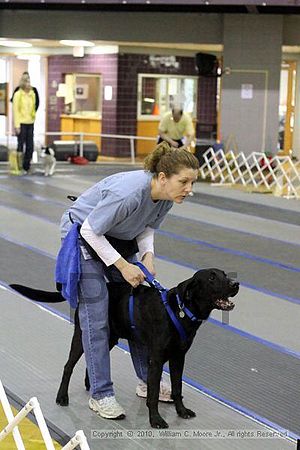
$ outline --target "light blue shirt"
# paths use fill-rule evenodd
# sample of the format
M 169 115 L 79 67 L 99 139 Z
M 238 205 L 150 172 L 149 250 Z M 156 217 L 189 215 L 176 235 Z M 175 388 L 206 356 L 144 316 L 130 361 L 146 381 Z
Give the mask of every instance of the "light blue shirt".
M 161 200 L 154 202 L 151 198 L 151 181 L 153 175 L 149 172 L 142 170 L 137 171 L 123 172 L 112 175 L 102 180 L 84 192 L 63 215 L 61 222 L 61 234 L 64 239 L 71 225 L 69 218 L 69 212 L 74 222 L 82 224 L 86 218 L 95 234 L 100 236 L 105 234 L 120 239 L 128 240 L 136 237 L 145 230 L 147 226 L 155 229 L 158 228 L 167 213 L 173 205 L 173 201 Z

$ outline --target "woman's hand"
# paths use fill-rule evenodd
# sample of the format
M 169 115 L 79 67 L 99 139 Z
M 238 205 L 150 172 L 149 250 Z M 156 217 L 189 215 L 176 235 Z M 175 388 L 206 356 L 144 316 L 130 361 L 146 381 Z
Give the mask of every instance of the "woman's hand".
M 115 262 L 115 265 L 121 273 L 123 277 L 131 286 L 135 288 L 136 287 L 144 281 L 145 277 L 145 276 L 140 268 L 133 264 L 127 262 L 124 258 L 120 258 L 119 260 Z
M 148 270 L 153 276 L 156 276 L 156 272 L 154 264 L 154 256 L 152 252 L 149 252 L 145 253 L 141 261 Z

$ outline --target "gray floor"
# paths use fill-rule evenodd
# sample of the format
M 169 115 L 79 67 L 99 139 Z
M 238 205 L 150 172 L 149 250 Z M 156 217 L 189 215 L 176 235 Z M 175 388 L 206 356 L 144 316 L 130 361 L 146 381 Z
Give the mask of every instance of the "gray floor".
M 276 449 L 295 448 L 294 444 L 284 439 L 263 439 L 255 431 L 254 438 L 243 439 L 237 434 L 238 430 L 267 430 L 262 424 L 286 431 L 294 438 L 300 435 L 299 389 L 300 355 L 299 305 L 300 237 L 300 202 L 256 194 L 250 194 L 200 183 L 195 186 L 195 195 L 184 204 L 175 206 L 156 237 L 157 267 L 160 281 L 169 287 L 188 277 L 198 268 L 215 266 L 236 274 L 241 286 L 235 309 L 229 316 L 229 325 L 222 324 L 222 313 L 214 312 L 210 319 L 200 330 L 188 356 L 185 371 L 185 401 L 197 414 L 197 418 L 187 422 L 178 419 L 171 405 L 162 405 L 160 409 L 169 422 L 171 430 L 235 430 L 235 438 L 223 431 L 219 439 L 184 439 L 182 435 L 176 439 L 105 439 L 105 448 L 124 448 L 143 447 L 160 448 L 247 449 Z M 17 282 L 49 290 L 53 289 L 52 275 L 59 242 L 58 224 L 60 216 L 69 203 L 65 195 L 77 195 L 100 178 L 114 172 L 134 169 L 129 165 L 125 166 L 104 164 L 82 167 L 70 166 L 61 164 L 54 178 L 44 178 L 38 170 L 35 175 L 24 177 L 7 177 L 5 165 L 0 166 L 0 247 L 1 251 L 0 274 L 2 311 L 0 319 L 0 377 L 12 396 L 24 402 L 34 395 L 38 397 L 47 418 L 61 434 L 72 435 L 76 429 L 84 429 L 90 440 L 91 448 L 102 448 L 101 442 L 90 438 L 92 429 L 107 430 L 149 430 L 145 403 L 134 395 L 135 381 L 128 354 L 121 349 L 114 349 L 112 356 L 114 380 L 118 397 L 128 411 L 127 419 L 121 423 L 101 420 L 87 409 L 87 395 L 83 389 L 84 362 L 76 369 L 71 386 L 71 404 L 69 408 L 59 408 L 54 404 L 55 393 L 67 354 L 72 327 L 57 315 L 69 317 L 70 312 L 65 304 L 56 305 L 52 314 L 6 289 L 8 283 Z

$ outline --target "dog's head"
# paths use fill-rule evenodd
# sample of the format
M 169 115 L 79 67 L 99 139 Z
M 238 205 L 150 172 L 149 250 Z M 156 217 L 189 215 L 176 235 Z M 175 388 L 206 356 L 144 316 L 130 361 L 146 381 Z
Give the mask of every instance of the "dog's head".
M 233 309 L 235 305 L 229 298 L 235 296 L 239 290 L 239 283 L 228 277 L 224 271 L 214 268 L 197 271 L 193 277 L 181 283 L 177 287 L 177 291 L 181 300 L 187 304 L 191 302 L 199 311 L 208 312 L 210 313 L 213 309 L 217 309 L 225 311 L 229 311 Z

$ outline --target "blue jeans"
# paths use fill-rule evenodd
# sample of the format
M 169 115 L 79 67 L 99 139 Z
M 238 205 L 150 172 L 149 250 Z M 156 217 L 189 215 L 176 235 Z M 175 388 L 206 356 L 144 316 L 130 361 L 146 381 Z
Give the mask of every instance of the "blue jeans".
M 93 398 L 98 399 L 108 396 L 114 395 L 113 384 L 111 380 L 109 348 L 108 291 L 106 284 L 106 278 L 110 281 L 115 281 L 120 282 L 124 280 L 121 274 L 114 266 L 106 267 L 104 263 L 91 259 L 85 259 L 81 253 L 81 278 L 79 284 L 79 316 L 82 333 L 82 340 L 84 351 L 90 382 L 90 393 Z M 133 363 L 137 376 L 144 381 L 147 382 L 147 351 L 145 347 L 135 342 L 128 340 Z M 135 259 L 135 257 L 128 260 L 132 263 Z

